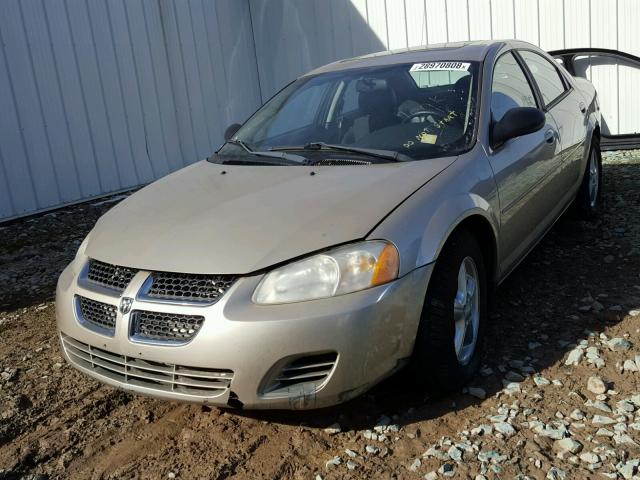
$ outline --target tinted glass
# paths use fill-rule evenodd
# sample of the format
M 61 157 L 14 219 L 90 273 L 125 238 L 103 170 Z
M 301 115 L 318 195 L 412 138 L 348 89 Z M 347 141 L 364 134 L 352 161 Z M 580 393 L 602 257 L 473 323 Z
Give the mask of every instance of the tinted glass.
M 523 71 L 511 52 L 501 56 L 496 63 L 494 70 L 492 87 L 491 108 L 494 121 L 500 121 L 505 113 L 509 110 L 516 107 L 537 107 L 535 97 L 531 87 Z
M 534 78 L 534 79 L 540 90 L 544 103 L 549 104 L 564 92 L 565 88 L 559 73 L 556 68 L 555 65 L 540 55 L 529 51 L 519 51 L 522 57 Z
M 255 152 L 286 147 L 299 147 L 316 142 L 363 148 L 395 151 L 415 159 L 423 159 L 455 154 L 469 148 L 474 137 L 478 63 L 474 62 L 449 62 L 443 61 L 418 64 L 406 64 L 339 71 L 299 79 L 280 92 L 259 110 L 233 137 L 242 141 Z M 238 145 L 227 144 L 219 151 L 219 155 L 251 155 Z

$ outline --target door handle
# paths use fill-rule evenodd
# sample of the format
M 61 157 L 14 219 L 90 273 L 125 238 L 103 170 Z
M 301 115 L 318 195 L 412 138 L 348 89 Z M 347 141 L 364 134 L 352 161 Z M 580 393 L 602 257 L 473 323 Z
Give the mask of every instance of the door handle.
M 550 129 L 545 132 L 544 137 L 546 142 L 551 144 L 552 143 L 555 141 L 555 133 L 554 131 Z
M 580 102 L 579 107 L 581 112 L 584 113 L 586 112 L 586 105 L 582 102 Z

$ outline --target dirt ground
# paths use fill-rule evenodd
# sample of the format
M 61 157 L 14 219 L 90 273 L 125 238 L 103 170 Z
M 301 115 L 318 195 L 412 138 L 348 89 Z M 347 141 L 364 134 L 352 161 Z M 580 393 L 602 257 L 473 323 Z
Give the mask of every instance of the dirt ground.
M 400 373 L 363 397 L 336 408 L 305 412 L 244 412 L 164 402 L 119 392 L 84 376 L 63 362 L 56 335 L 53 297 L 56 278 L 96 219 L 117 201 L 87 203 L 33 218 L 0 225 L 0 479 L 102 478 L 306 478 L 501 478 L 520 479 L 639 478 L 640 452 L 640 237 L 640 153 L 608 154 L 604 167 L 605 189 L 603 212 L 592 224 L 563 217 L 537 248 L 499 289 L 487 337 L 486 365 L 467 391 L 432 399 L 411 391 Z M 592 380 L 588 390 L 588 379 L 595 375 L 607 385 Z

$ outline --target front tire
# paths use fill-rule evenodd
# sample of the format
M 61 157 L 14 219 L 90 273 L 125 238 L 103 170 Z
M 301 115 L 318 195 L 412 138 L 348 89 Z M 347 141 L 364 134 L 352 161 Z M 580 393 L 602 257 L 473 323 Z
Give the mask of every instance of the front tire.
M 597 215 L 600 204 L 602 192 L 602 163 L 600 147 L 598 139 L 594 138 L 590 151 L 584 176 L 574 202 L 574 210 L 579 218 L 587 220 L 593 219 Z
M 445 391 L 457 391 L 471 379 L 480 366 L 484 327 L 486 323 L 487 285 L 486 273 L 482 251 L 475 237 L 467 230 L 460 230 L 452 235 L 443 249 L 436 263 L 429 285 L 414 349 L 413 362 L 413 373 L 418 383 L 430 390 Z

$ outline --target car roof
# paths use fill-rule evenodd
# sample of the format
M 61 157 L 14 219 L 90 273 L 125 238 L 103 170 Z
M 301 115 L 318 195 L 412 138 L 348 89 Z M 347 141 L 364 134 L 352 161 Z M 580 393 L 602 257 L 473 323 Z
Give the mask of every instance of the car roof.
M 461 42 L 434 44 L 430 45 L 378 52 L 357 57 L 337 61 L 323 66 L 308 72 L 305 76 L 344 70 L 407 63 L 418 63 L 432 61 L 483 61 L 490 51 L 499 49 L 505 46 L 517 47 L 538 48 L 529 43 L 515 40 L 478 40 Z

